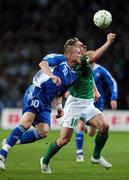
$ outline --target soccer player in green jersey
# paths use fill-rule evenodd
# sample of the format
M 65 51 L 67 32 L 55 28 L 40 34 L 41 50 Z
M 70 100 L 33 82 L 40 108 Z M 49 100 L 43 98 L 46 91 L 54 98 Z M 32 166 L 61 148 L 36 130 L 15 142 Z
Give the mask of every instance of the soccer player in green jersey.
M 91 158 L 91 162 L 100 164 L 106 168 L 109 168 L 113 166 L 103 158 L 100 154 L 108 138 L 108 134 L 109 126 L 107 122 L 103 113 L 98 109 L 94 106 L 93 89 L 94 83 L 92 71 L 92 68 L 89 62 L 94 61 L 95 61 L 105 52 L 112 43 L 114 40 L 116 35 L 112 33 L 111 33 L 107 35 L 107 40 L 105 44 L 95 51 L 91 51 L 86 54 L 85 53 L 85 48 L 83 44 L 79 39 L 75 38 L 71 39 L 67 41 L 64 47 L 65 52 L 66 52 L 68 47 L 71 46 L 75 46 L 79 47 L 81 52 L 82 56 L 80 59 L 79 65 L 75 65 L 73 69 L 76 73 L 78 77 L 77 81 L 76 81 L 71 89 L 71 94 L 68 98 L 65 105 L 64 110 L 64 115 L 62 119 L 62 125 L 61 129 L 60 136 L 54 143 L 51 143 L 45 156 L 40 159 L 40 161 L 41 169 L 42 173 L 51 173 L 51 170 L 48 164 L 49 164 L 51 158 L 65 145 L 69 142 L 72 136 L 73 130 L 76 125 L 80 117 L 83 122 L 84 120 L 86 124 L 97 128 L 98 132 L 97 136 L 95 140 L 95 148 L 93 154 Z

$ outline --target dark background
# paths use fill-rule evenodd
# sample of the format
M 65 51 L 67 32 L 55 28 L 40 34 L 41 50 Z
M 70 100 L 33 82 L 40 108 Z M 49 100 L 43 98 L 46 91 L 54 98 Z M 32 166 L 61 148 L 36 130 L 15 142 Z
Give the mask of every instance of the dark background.
M 96 1 L 88 0 L 15 0 L 0 0 L 0 108 L 7 107 L 21 107 L 24 92 L 28 85 L 32 82 L 32 78 L 34 74 L 38 69 L 38 63 L 42 57 L 49 53 L 63 53 L 63 45 L 67 39 L 76 36 L 86 44 L 89 49 L 95 49 L 102 45 L 106 41 L 106 37 L 109 32 L 113 32 L 117 34 L 117 37 L 114 43 L 101 59 L 100 58 L 99 63 L 105 66 L 112 74 L 118 83 L 119 91 L 118 109 L 129 109 L 129 79 L 128 75 L 129 71 L 129 9 L 129 2 L 125 0 L 119 0 L 115 1 L 109 0 L 100 0 Z M 93 23 L 93 14 L 100 9 L 105 9 L 111 12 L 113 17 L 113 21 L 110 27 L 105 29 L 98 29 Z M 108 101 L 107 108 L 110 107 Z

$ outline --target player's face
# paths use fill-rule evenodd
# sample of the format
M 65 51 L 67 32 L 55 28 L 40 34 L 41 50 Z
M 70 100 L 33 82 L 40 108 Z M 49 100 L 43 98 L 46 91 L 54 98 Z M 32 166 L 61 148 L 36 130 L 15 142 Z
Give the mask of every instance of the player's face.
M 76 64 L 80 63 L 80 57 L 82 56 L 81 53 L 80 48 L 76 47 L 74 47 L 71 53 L 71 61 L 75 63 L 75 64 L 78 63 Z
M 79 48 L 82 56 L 84 56 L 86 53 L 86 47 L 81 41 L 77 41 L 75 44 L 75 46 Z

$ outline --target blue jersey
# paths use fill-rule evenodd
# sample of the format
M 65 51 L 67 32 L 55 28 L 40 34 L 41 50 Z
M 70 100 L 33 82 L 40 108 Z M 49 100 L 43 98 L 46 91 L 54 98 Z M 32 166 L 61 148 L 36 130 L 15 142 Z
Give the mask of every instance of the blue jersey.
M 111 93 L 110 100 L 117 100 L 118 96 L 118 89 L 117 84 L 115 80 L 109 72 L 109 71 L 105 69 L 105 68 L 98 64 L 95 64 L 94 68 L 93 69 L 93 74 L 95 82 L 96 85 L 99 92 L 101 96 L 97 102 L 96 101 L 95 106 L 101 110 L 102 111 L 105 105 L 105 84 L 110 90 L 110 95 Z
M 43 95 L 46 99 L 46 100 L 49 104 L 54 98 L 57 94 L 61 94 L 67 90 L 72 84 L 73 82 L 76 78 L 75 72 L 69 67 L 66 61 L 66 57 L 64 55 L 60 54 L 49 54 L 42 59 L 49 62 L 48 63 L 53 74 L 61 78 L 61 84 L 62 85 L 58 86 L 54 83 L 53 83 L 52 79 L 41 70 L 37 72 L 33 79 L 33 84 L 37 87 L 41 88 L 44 93 Z
M 67 90 L 73 83 L 76 79 L 76 73 L 69 67 L 67 63 L 66 58 L 63 54 L 49 54 L 43 58 L 43 61 L 47 61 L 51 70 L 53 73 L 55 75 L 61 78 L 61 85 L 57 86 L 48 75 L 43 72 L 43 70 L 39 70 L 35 75 L 33 78 L 33 84 L 30 86 L 29 87 L 25 93 L 23 104 L 23 113 L 29 111 L 27 112 L 32 112 L 36 114 L 36 119 L 40 119 L 39 120 L 47 118 L 46 122 L 50 125 L 50 120 L 51 104 L 52 100 L 58 95 L 60 95 L 66 92 Z

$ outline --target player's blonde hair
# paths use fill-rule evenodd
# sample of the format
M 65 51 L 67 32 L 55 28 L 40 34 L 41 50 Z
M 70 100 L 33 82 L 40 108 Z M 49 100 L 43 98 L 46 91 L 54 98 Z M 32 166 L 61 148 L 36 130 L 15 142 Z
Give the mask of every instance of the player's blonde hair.
M 68 39 L 64 45 L 64 54 L 68 53 L 66 52 L 70 50 L 71 50 L 71 47 L 73 50 L 73 47 L 78 40 L 79 42 L 79 39 L 75 37 L 74 38 Z

